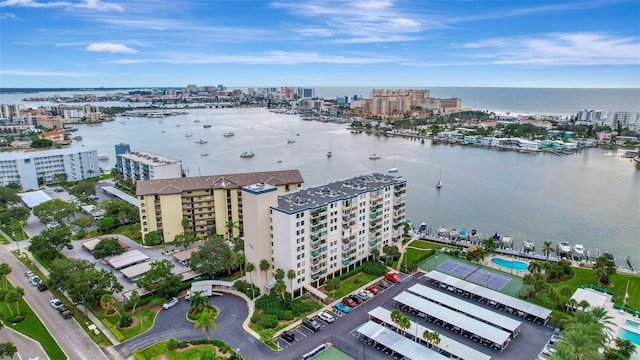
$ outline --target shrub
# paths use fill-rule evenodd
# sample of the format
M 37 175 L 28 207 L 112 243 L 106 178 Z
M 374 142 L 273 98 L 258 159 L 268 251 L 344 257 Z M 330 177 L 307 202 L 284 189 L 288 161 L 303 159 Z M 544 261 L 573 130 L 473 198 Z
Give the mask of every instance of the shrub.
M 378 276 L 382 276 L 386 273 L 386 269 L 384 265 L 382 263 L 374 261 L 368 261 L 363 264 L 363 271 L 367 274 Z
M 178 348 L 183 349 L 187 347 L 188 347 L 189 343 L 188 342 L 180 341 L 178 343 Z
M 293 320 L 294 317 L 292 311 L 290 310 L 286 310 L 282 312 L 282 319 L 285 320 L 289 321 Z
M 200 352 L 200 360 L 215 360 L 216 358 L 215 353 L 214 355 L 213 349 L 207 349 Z
M 167 342 L 167 349 L 170 350 L 174 350 L 178 348 L 179 342 L 178 340 L 174 338 L 170 338 Z
M 265 315 L 264 318 L 261 323 L 264 328 L 273 328 L 277 327 L 278 323 L 278 317 L 275 315 L 268 314 L 270 315 Z
M 122 328 L 131 326 L 132 322 L 132 319 L 130 315 L 126 314 L 125 314 L 121 316 L 118 326 Z
M 262 313 L 260 312 L 254 312 L 254 313 L 250 319 L 251 323 L 257 323 L 261 322 L 262 318 Z

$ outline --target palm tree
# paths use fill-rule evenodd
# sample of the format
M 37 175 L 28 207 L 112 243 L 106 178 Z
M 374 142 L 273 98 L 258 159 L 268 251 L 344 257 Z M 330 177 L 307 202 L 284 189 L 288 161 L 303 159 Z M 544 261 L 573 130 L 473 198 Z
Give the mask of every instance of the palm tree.
M 204 297 L 200 292 L 195 292 L 191 294 L 189 301 L 190 304 L 189 313 L 194 316 L 199 312 L 201 312 L 208 308 L 208 299 L 205 295 Z
M 551 241 L 544 241 L 543 244 L 542 250 L 542 254 L 546 256 L 546 260 L 548 260 L 551 253 L 552 253 L 555 251 L 552 245 L 553 245 Z
M 397 325 L 399 325 L 400 318 L 404 315 L 403 314 L 400 309 L 395 309 L 391 311 L 390 316 L 391 320 Z
M 274 277 L 276 281 L 280 281 L 284 279 L 285 275 L 285 273 L 283 269 L 279 268 L 277 268 L 274 273 Z
M 129 297 L 129 301 L 134 304 L 133 305 L 131 315 L 132 317 L 133 315 L 138 302 L 141 300 L 141 297 L 138 291 L 139 290 L 133 290 L 130 296 Z
M 115 299 L 113 295 L 108 293 L 105 293 L 100 299 L 100 303 L 101 307 L 105 309 L 106 309 L 108 313 L 110 308 L 111 309 L 118 313 L 117 309 L 115 309 L 114 305 L 116 300 Z
M 286 292 L 286 285 L 283 280 L 277 280 L 275 285 L 273 289 L 275 294 L 282 297 L 282 299 L 284 299 L 284 295 Z
M 248 262 L 246 263 L 245 264 L 245 271 L 250 277 L 250 281 L 252 284 L 252 273 L 255 269 L 254 263 Z
M 2 280 L 3 288 L 7 288 L 7 282 L 6 284 L 8 274 L 11 273 L 12 270 L 9 264 L 7 263 L 0 263 L 0 278 L 2 278 Z
M 241 277 L 243 277 L 243 271 L 245 260 L 245 256 L 244 254 L 240 252 L 236 252 L 234 255 L 234 264 L 238 266 L 241 272 Z
M 440 334 L 440 333 L 436 331 L 432 331 L 431 334 L 430 338 L 432 346 L 433 345 L 439 345 L 441 341 Z
M 542 270 L 542 264 L 538 261 L 532 261 L 529 263 L 528 270 L 529 272 L 533 274 L 540 274 Z
M 292 269 L 289 269 L 286 274 L 288 280 L 289 278 L 291 285 L 291 291 L 293 294 L 293 281 L 296 277 L 296 271 Z
M 404 315 L 402 316 L 401 316 L 397 324 L 398 324 L 399 328 L 403 331 L 403 337 L 406 333 L 406 330 L 411 326 L 411 322 L 408 316 Z
M 230 242 L 234 237 L 234 229 L 239 229 L 238 223 L 236 223 L 233 219 L 229 219 L 225 224 L 225 227 L 227 231 L 228 239 Z
M 380 250 L 377 248 L 372 248 L 370 252 L 373 257 L 375 261 L 378 261 L 380 257 Z
M 5 301 L 8 303 L 13 303 L 15 304 L 18 316 L 20 316 L 19 300 L 20 301 L 21 300 L 25 293 L 24 289 L 20 287 L 14 287 L 6 293 L 5 297 Z M 10 306 L 8 306 L 8 307 L 13 315 L 13 313 Z
M 217 330 L 217 324 L 215 323 L 214 314 L 208 309 L 204 309 L 197 318 L 194 326 L 194 330 L 201 328 L 203 332 L 207 335 L 208 340 L 210 335 L 210 330 Z
M 341 283 L 340 279 L 336 278 L 333 278 L 326 281 L 324 287 L 325 285 L 325 291 L 329 292 L 333 291 L 333 298 L 335 298 L 337 292 L 340 288 L 341 287 Z
M 482 245 L 486 252 L 494 252 L 498 245 L 498 243 L 491 237 L 488 238 L 482 241 Z
M 616 324 L 611 320 L 613 319 L 603 307 L 596 307 L 591 309 L 591 313 L 596 323 L 602 327 L 603 332 L 607 339 L 611 339 L 613 334 L 613 328 Z
M 267 272 L 270 266 L 269 262 L 265 259 L 264 259 L 260 261 L 259 266 L 260 271 L 264 271 L 265 273 L 265 282 L 269 281 L 268 280 L 267 277 Z
M 591 326 L 583 324 L 569 330 L 566 329 L 562 337 L 562 343 L 567 345 L 575 360 L 590 359 L 594 359 L 598 358 L 598 349 L 601 345 L 601 341 L 597 338 L 597 334 L 594 334 L 593 328 Z M 593 341 L 597 339 L 599 341 Z

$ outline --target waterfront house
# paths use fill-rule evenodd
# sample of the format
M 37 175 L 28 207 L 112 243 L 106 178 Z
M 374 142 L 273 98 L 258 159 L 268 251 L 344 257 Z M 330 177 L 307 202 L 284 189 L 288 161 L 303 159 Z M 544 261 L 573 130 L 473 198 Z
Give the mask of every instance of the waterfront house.
M 596 135 L 597 140 L 602 143 L 606 143 L 611 141 L 612 139 L 612 135 L 614 135 L 610 132 L 597 132 Z
M 39 135 L 39 138 L 42 139 L 50 140 L 57 144 L 64 144 L 65 142 L 64 135 L 61 131 L 57 130 L 51 130 L 53 131 L 48 131 L 44 132 Z

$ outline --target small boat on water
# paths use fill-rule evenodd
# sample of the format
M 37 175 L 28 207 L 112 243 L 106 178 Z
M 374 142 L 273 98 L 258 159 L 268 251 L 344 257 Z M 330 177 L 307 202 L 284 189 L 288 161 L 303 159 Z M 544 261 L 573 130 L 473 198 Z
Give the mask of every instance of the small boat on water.
M 235 134 L 232 132 L 226 132 L 222 135 L 225 137 L 233 137 Z
M 390 173 L 395 173 L 399 172 L 399 169 L 396 167 L 391 167 L 393 168 L 389 168 L 388 171 Z
M 195 142 L 199 144 L 204 144 L 208 142 L 209 141 L 205 139 L 201 139 Z
M 469 236 L 469 240 L 473 242 L 478 242 L 480 238 L 480 234 L 478 233 L 476 229 L 472 229 L 470 232 Z
M 500 243 L 500 247 L 505 248 L 513 248 L 513 238 L 510 236 L 503 236 Z
M 193 123 L 198 123 L 201 121 L 197 119 L 193 121 L 195 122 Z
M 569 242 L 563 241 L 559 243 L 556 248 L 556 251 L 558 255 L 570 255 L 572 250 L 571 251 L 571 246 Z
M 604 257 L 611 261 L 615 262 L 616 261 L 614 255 L 610 252 L 602 252 L 601 254 L 600 252 L 600 257 Z
M 437 236 L 440 237 L 446 237 L 448 233 L 448 229 L 446 227 L 442 226 L 440 226 L 437 231 Z
M 524 240 L 523 245 L 523 252 L 535 252 L 535 245 L 534 241 L 530 240 Z
M 192 133 L 189 133 L 185 134 L 185 137 L 191 137 L 194 135 Z
M 331 144 L 331 139 L 330 141 L 329 149 L 327 153 L 327 155 L 326 153 L 327 158 L 331 158 L 332 157 Z
M 370 155 L 369 158 L 371 160 L 375 160 L 380 159 L 380 156 L 375 153 L 374 153 Z
M 82 136 L 75 136 L 74 135 L 73 140 L 80 141 L 82 140 Z
M 201 156 L 209 156 L 209 152 L 201 152 Z
M 204 123 L 203 128 L 210 128 L 213 126 L 210 124 L 205 124 Z
M 456 240 L 458 237 L 458 233 L 457 229 L 453 228 L 449 231 L 449 239 L 452 240 Z
M 255 154 L 251 151 L 247 151 L 243 152 L 240 156 L 242 158 L 250 158 L 255 156 Z
M 441 177 L 441 170 L 440 172 L 440 176 L 435 186 L 438 189 L 442 188 L 443 184 Z
M 296 142 L 295 138 L 293 137 L 293 133 L 291 129 L 291 137 L 287 140 L 287 144 L 291 144 Z
M 428 227 L 426 223 L 421 223 L 420 228 L 419 226 L 418 232 L 423 234 L 427 232 Z
M 467 241 L 469 238 L 469 234 L 467 230 L 467 229 L 464 229 L 464 228 L 459 231 L 458 236 L 460 240 Z
M 585 255 L 585 249 L 584 245 L 580 244 L 574 244 L 573 247 L 573 251 L 574 257 L 579 258 L 583 258 Z

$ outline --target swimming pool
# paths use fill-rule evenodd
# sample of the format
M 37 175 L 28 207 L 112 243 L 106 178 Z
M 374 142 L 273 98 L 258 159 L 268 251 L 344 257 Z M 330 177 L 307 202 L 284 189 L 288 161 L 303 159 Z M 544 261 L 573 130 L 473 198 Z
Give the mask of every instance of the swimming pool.
M 640 323 L 630 320 L 626 320 L 626 322 L 625 323 L 630 326 L 635 328 L 640 329 Z
M 495 257 L 490 259 L 491 262 L 501 267 L 519 271 L 526 271 L 528 268 L 528 264 L 521 261 L 515 261 L 506 260 L 502 258 Z
M 640 334 L 634 332 L 626 329 L 622 329 L 619 334 L 619 337 L 622 339 L 628 340 L 630 341 L 637 346 L 640 346 Z

